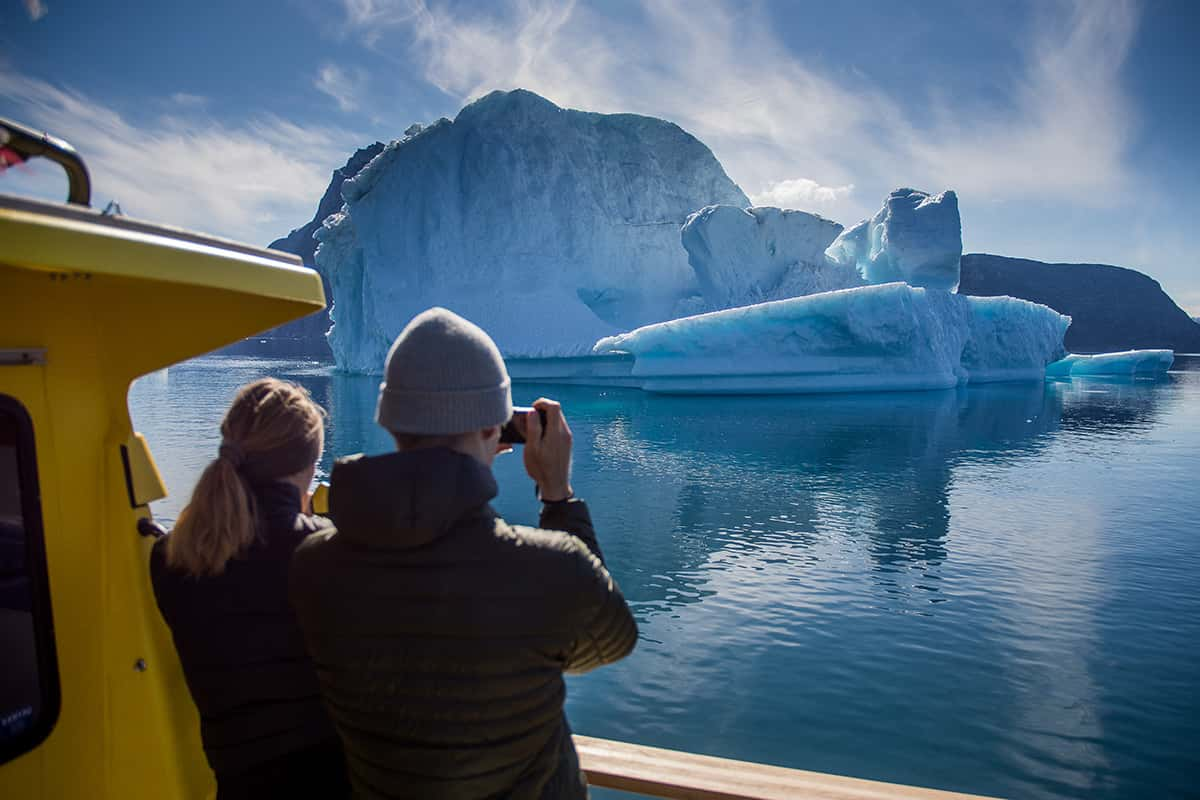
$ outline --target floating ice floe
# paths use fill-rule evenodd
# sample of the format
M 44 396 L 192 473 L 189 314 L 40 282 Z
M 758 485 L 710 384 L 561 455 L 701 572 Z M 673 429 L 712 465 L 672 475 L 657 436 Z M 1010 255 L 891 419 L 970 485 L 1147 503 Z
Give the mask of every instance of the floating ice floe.
M 896 283 L 847 289 L 720 311 L 656 324 L 598 341 L 593 351 L 600 355 L 628 354 L 634 358 L 629 374 L 647 391 L 667 393 L 780 393 L 941 389 L 968 382 L 1042 378 L 1047 365 L 1063 356 L 1062 340 L 1070 319 L 1044 306 L 1011 298 L 977 298 Z
M 1112 376 L 1151 376 L 1165 374 L 1174 363 L 1174 351 L 1166 349 L 1147 349 L 1088 355 L 1072 354 L 1046 366 L 1046 376 L 1051 377 Z

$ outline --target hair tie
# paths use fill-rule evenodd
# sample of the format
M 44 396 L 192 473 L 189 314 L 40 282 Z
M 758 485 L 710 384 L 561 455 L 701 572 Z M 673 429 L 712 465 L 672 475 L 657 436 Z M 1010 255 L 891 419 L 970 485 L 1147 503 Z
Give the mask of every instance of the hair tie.
M 219 448 L 218 457 L 226 460 L 236 469 L 240 469 L 245 462 L 246 456 L 243 450 L 234 442 L 227 440 L 223 440 Z

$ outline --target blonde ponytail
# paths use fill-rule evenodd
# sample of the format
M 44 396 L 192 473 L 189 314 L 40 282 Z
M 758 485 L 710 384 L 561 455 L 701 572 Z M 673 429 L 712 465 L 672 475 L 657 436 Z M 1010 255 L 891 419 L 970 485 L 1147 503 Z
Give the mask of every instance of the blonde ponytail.
M 251 482 L 283 478 L 306 469 L 318 460 L 323 442 L 324 412 L 301 386 L 269 377 L 241 388 L 221 426 L 223 438 L 219 457 L 206 467 L 166 543 L 167 565 L 198 577 L 222 574 L 228 562 L 246 551 L 257 535 L 257 514 Z
M 167 564 L 195 576 L 220 575 L 228 561 L 246 549 L 253 541 L 255 534 L 255 512 L 253 496 L 230 460 L 218 457 L 204 470 L 194 490 L 191 500 L 181 513 L 167 543 Z

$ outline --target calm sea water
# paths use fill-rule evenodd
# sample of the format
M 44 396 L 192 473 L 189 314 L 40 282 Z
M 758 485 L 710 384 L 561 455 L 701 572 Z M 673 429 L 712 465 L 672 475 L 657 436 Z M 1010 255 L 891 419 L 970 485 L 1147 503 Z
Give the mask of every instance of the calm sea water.
M 1200 795 L 1200 361 L 1183 356 L 1164 380 L 1001 384 L 937 392 L 773 398 L 671 398 L 627 390 L 517 385 L 513 395 L 523 405 L 543 394 L 563 401 L 576 438 L 574 486 L 590 503 L 609 565 L 639 617 L 642 641 L 628 660 L 569 681 L 569 716 L 579 733 L 840 774 L 1018 798 L 1150 798 Z M 146 377 L 129 394 L 134 423 L 148 438 L 173 494 L 154 508 L 161 519 L 172 521 L 219 440 L 218 423 L 237 385 L 272 374 L 304 383 L 332 415 L 323 472 L 335 455 L 388 450 L 390 440 L 372 423 L 377 379 L 341 376 L 314 362 L 207 357 Z M 499 511 L 514 522 L 536 523 L 537 507 L 517 456 L 498 459 Z

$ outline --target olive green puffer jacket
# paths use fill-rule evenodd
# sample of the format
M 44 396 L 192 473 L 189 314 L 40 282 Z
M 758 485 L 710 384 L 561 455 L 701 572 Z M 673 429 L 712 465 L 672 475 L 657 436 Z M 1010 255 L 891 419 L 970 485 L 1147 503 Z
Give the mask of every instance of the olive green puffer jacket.
M 630 610 L 602 561 L 586 506 L 581 500 L 544 505 L 539 529 L 507 524 L 488 504 L 498 491 L 490 470 L 469 456 L 438 448 L 340 460 L 332 474 L 330 501 L 335 530 L 313 534 L 295 551 L 290 572 L 290 593 L 320 680 L 324 698 L 344 744 L 356 794 L 364 798 L 582 798 L 586 795 L 563 707 L 565 694 L 563 671 L 584 671 L 622 658 L 633 649 L 638 634 Z

